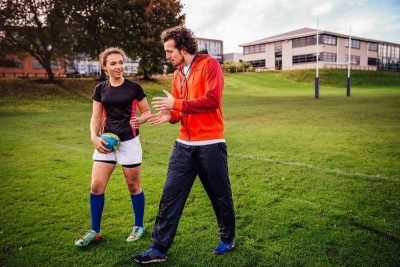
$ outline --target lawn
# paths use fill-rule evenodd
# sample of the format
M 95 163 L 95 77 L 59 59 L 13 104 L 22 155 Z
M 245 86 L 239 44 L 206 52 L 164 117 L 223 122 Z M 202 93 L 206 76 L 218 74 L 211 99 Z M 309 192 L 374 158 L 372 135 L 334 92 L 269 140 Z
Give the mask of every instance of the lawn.
M 399 266 L 400 259 L 400 78 L 398 73 L 354 72 L 352 97 L 345 97 L 346 71 L 321 71 L 321 99 L 315 100 L 311 72 L 255 73 L 225 74 L 224 103 L 225 133 L 228 146 L 229 166 L 237 223 L 237 250 L 225 256 L 216 256 L 210 253 L 219 240 L 215 217 L 208 199 L 199 181 L 196 181 L 188 200 L 166 265 L 231 266 Z M 129 195 L 124 182 L 121 169 L 117 167 L 108 185 L 102 224 L 105 239 L 83 250 L 75 247 L 74 243 L 89 227 L 88 199 L 89 195 L 92 147 L 89 138 L 89 121 L 91 113 L 91 93 L 95 82 L 88 79 L 65 80 L 55 85 L 22 80 L 4 80 L 0 81 L 0 129 L 3 151 L 0 156 L 0 266 L 131 266 L 129 255 L 140 252 L 148 247 L 165 177 L 168 159 L 180 125 L 142 126 L 141 139 L 144 152 L 143 173 L 143 186 L 146 194 L 145 237 L 136 243 L 125 243 L 133 222 Z M 162 94 L 162 90 L 169 87 L 169 79 L 160 79 L 155 82 L 143 82 L 148 98 Z

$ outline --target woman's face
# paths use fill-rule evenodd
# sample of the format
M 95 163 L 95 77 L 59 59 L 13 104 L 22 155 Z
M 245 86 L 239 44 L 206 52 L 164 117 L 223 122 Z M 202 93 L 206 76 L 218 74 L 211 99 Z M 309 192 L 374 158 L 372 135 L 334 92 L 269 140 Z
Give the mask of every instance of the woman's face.
M 106 59 L 106 63 L 107 64 L 103 65 L 103 69 L 107 72 L 110 77 L 116 78 L 120 78 L 123 76 L 124 66 L 124 60 L 122 55 L 117 53 L 113 53 L 109 55 L 108 55 Z

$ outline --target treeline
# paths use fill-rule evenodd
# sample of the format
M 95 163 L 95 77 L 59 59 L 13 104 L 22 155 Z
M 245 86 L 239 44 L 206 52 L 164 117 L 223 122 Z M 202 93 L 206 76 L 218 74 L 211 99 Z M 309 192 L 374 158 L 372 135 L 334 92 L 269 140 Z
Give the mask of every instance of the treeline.
M 140 59 L 139 68 L 145 78 L 149 78 L 151 74 L 161 72 L 165 62 L 163 47 L 160 41 L 160 34 L 164 29 L 183 24 L 185 17 L 181 12 L 183 7 L 179 0 L 43 0 L 0 0 L 0 56 L 4 57 L 9 54 L 29 54 L 39 61 L 48 74 L 49 80 L 54 80 L 54 75 L 51 68 L 51 61 L 61 57 L 72 60 L 77 54 L 84 54 L 96 59 L 100 52 L 107 47 L 112 46 L 122 47 L 131 59 Z M 106 75 L 102 71 L 102 78 Z

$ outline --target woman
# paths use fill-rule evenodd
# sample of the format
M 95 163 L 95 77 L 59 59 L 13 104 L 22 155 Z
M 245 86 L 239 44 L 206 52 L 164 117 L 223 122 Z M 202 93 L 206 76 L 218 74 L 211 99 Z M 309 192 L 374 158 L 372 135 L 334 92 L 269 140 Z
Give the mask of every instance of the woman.
M 131 197 L 134 216 L 134 225 L 131 234 L 127 237 L 127 242 L 136 241 L 144 235 L 144 226 L 143 222 L 145 197 L 141 185 L 141 173 L 142 151 L 139 136 L 139 126 L 147 121 L 151 113 L 144 91 L 140 85 L 123 78 L 125 52 L 119 48 L 112 47 L 104 50 L 99 56 L 100 66 L 108 74 L 109 79 L 97 85 L 94 90 L 92 115 L 90 123 L 91 140 L 95 149 L 93 156 L 94 161 L 92 171 L 90 199 L 91 223 L 91 229 L 80 239 L 74 244 L 79 247 L 86 247 L 93 241 L 99 240 L 103 236 L 100 230 L 101 218 L 104 205 L 104 193 L 110 177 L 117 163 L 121 165 Z M 98 135 L 103 132 L 109 132 L 118 135 L 121 141 L 118 149 L 111 151 L 106 148 L 106 142 Z M 140 117 L 136 117 L 136 106 L 140 111 Z

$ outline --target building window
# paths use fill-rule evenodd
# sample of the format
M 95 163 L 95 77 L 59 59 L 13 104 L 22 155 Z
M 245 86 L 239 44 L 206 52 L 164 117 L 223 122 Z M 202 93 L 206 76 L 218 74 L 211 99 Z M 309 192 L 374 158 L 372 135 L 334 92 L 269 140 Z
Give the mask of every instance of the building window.
M 244 48 L 244 52 L 242 53 L 246 54 L 250 54 L 259 53 L 265 52 L 265 50 L 266 44 L 257 44 L 259 45 L 245 46 Z
M 302 47 L 307 46 L 316 45 L 316 36 L 310 36 L 306 37 L 298 38 L 292 40 L 292 48 Z
M 377 58 L 370 58 L 369 56 L 368 61 L 368 65 L 377 66 Z
M 265 67 L 266 65 L 266 60 L 264 59 L 262 60 L 257 60 L 249 61 L 249 62 L 254 68 Z
M 22 66 L 22 62 L 21 60 L 17 58 L 13 59 L 7 59 L 3 57 L 0 57 L 0 67 L 17 68 L 21 68 Z
M 314 53 L 312 54 L 306 54 L 293 56 L 292 59 L 293 64 L 298 64 L 312 62 L 316 62 L 316 54 Z M 320 54 L 319 52 L 319 61 L 332 62 L 336 62 L 336 57 L 337 57 L 336 53 L 321 52 Z
M 358 40 L 352 39 L 351 42 L 351 47 L 354 48 L 360 49 L 360 42 L 361 44 L 360 40 Z M 345 39 L 345 47 L 349 47 L 349 39 Z
M 275 53 L 277 52 L 281 52 L 282 50 L 282 42 L 276 42 L 274 43 Z
M 14 59 L 14 64 L 16 68 L 22 68 L 22 61 L 19 59 Z
M 52 60 L 51 63 L 51 68 L 53 69 L 57 69 L 61 68 L 61 63 L 60 65 L 59 61 L 55 60 Z
M 34 59 L 32 61 L 32 68 L 35 69 L 42 69 L 43 67 L 42 65 L 38 60 Z M 61 68 L 61 66 L 59 62 L 55 60 L 52 60 L 51 63 L 51 68 L 53 69 L 57 69 Z
M 360 56 L 358 56 L 352 55 L 351 58 L 351 65 L 360 65 Z M 345 58 L 345 63 L 348 63 L 349 54 L 348 56 L 346 53 Z
M 314 53 L 312 54 L 306 54 L 293 56 L 292 59 L 293 64 L 297 64 L 311 62 L 316 62 L 316 54 Z
M 325 44 L 332 45 L 336 45 L 337 43 L 337 38 L 335 36 L 327 35 L 326 36 L 325 34 L 320 36 L 320 43 Z
M 34 59 L 32 61 L 32 68 L 35 69 L 39 69 L 43 68 L 41 64 L 38 60 Z
M 368 46 L 368 50 L 371 51 L 378 51 L 378 44 L 376 43 L 368 43 L 367 46 Z
M 379 70 L 398 71 L 400 71 L 400 45 L 397 44 L 381 43 L 378 46 L 378 58 L 377 65 Z
M 198 48 L 198 52 L 203 53 L 205 53 L 213 56 L 219 59 L 222 59 L 223 49 L 223 42 L 219 40 L 208 39 L 204 39 L 198 38 L 197 40 Z
M 336 62 L 336 53 L 321 52 L 319 57 L 319 61 L 332 62 Z
M 292 42 L 292 48 L 301 47 L 307 46 L 316 45 L 316 35 L 312 36 L 304 37 L 293 39 Z M 337 44 L 337 39 L 335 36 L 323 34 L 321 35 L 319 35 L 319 42 L 320 44 L 335 45 Z

